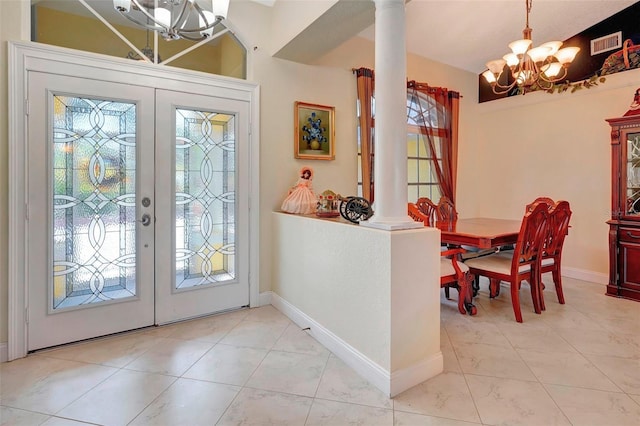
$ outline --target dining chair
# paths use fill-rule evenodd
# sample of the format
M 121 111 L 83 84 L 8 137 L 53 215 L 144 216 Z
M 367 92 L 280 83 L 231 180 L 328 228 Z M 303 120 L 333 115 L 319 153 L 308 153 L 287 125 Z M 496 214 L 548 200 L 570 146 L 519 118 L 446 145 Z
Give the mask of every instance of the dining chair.
M 565 238 L 568 234 L 569 224 L 572 212 L 568 201 L 561 200 L 554 204 L 549 212 L 549 224 L 546 237 L 542 247 L 541 274 L 551 272 L 556 291 L 559 304 L 565 304 L 562 286 L 561 267 L 561 261 L 563 246 Z M 545 309 L 543 293 L 544 286 L 541 280 L 540 294 L 541 310 Z
M 453 287 L 457 289 L 459 294 L 458 301 L 458 310 L 463 314 L 468 313 L 474 316 L 477 312 L 477 308 L 472 304 L 471 287 L 471 277 L 469 273 L 469 269 L 464 263 L 458 262 L 458 256 L 465 251 L 460 248 L 446 249 L 446 247 L 442 247 L 440 265 L 440 287 L 445 289 L 445 296 L 449 300 L 449 289 Z M 408 205 L 408 214 L 415 220 L 424 223 L 424 226 L 433 226 L 435 215 L 435 208 L 428 210 L 432 216 L 427 216 L 420 208 L 417 203 L 410 203 Z M 421 198 L 423 205 L 430 207 L 435 206 L 428 198 Z
M 534 201 L 529 204 L 527 204 L 525 211 L 531 211 L 534 206 L 539 203 L 543 203 L 547 205 L 548 209 L 551 209 L 555 204 L 555 203 L 553 199 L 548 197 L 537 197 Z
M 452 200 L 446 196 L 442 196 L 438 202 L 436 211 L 437 217 L 437 222 L 455 222 L 458 218 L 458 213 Z
M 504 281 L 509 282 L 513 309 L 517 322 L 523 322 L 520 304 L 519 293 L 522 281 L 527 281 L 530 287 L 535 313 L 541 313 L 540 298 L 540 285 L 541 251 L 543 242 L 546 236 L 546 230 L 549 214 L 547 206 L 542 203 L 538 203 L 524 215 L 515 248 L 510 257 L 501 252 L 486 256 L 470 259 L 465 262 L 477 283 L 480 276 L 486 276 L 490 282 L 490 298 L 498 297 L 500 290 L 500 283 Z
M 427 219 L 427 222 L 425 222 L 425 226 L 434 227 L 437 219 L 437 212 L 438 208 L 436 204 L 432 202 L 433 201 L 426 197 L 419 197 L 414 206 L 418 212 L 425 216 L 421 219 Z M 409 203 L 409 214 L 411 215 L 411 205 L 414 203 Z M 424 221 L 419 218 L 413 217 L 416 221 Z

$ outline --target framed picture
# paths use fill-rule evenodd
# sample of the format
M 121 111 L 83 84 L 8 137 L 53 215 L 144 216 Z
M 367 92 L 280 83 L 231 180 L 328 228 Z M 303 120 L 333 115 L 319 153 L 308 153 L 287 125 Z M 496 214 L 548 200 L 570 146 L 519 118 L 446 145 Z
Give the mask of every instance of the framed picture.
M 296 101 L 294 107 L 294 121 L 295 125 L 294 136 L 294 158 L 305 159 L 330 160 L 335 159 L 334 142 L 335 137 L 334 120 L 335 107 L 307 103 Z

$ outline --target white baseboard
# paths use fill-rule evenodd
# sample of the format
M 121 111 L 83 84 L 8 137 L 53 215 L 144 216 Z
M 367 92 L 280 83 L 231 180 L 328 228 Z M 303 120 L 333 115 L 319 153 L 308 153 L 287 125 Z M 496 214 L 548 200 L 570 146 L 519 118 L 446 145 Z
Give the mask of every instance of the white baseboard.
M 302 328 L 309 328 L 309 333 L 313 337 L 359 374 L 383 392 L 385 395 L 390 396 L 392 391 L 390 384 L 391 378 L 389 372 L 372 361 L 304 313 L 275 293 L 271 293 L 271 304 L 295 323 Z
M 424 360 L 419 363 L 405 369 L 396 371 L 391 376 L 391 392 L 390 396 L 393 397 L 404 391 L 421 383 L 443 372 L 443 356 L 441 351 L 429 358 Z
M 9 361 L 8 360 L 8 344 L 6 343 L 0 343 L 0 363 Z
M 599 284 L 607 285 L 609 281 L 609 277 L 608 274 L 599 273 L 592 271 L 585 270 L 576 268 L 566 267 L 562 266 L 562 275 L 567 277 L 584 281 L 587 281 Z
M 273 292 L 269 291 L 265 292 L 263 292 L 259 294 L 259 306 L 264 306 L 269 305 L 271 304 L 272 296 Z

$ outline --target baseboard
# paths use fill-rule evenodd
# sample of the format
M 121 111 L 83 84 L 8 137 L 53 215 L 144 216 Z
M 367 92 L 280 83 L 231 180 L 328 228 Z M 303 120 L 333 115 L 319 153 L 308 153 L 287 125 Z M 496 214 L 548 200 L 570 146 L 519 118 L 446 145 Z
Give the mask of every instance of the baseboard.
M 405 369 L 396 371 L 391 376 L 391 391 L 390 396 L 393 397 L 404 391 L 438 375 L 443 372 L 443 356 L 441 351 L 429 358 L 424 360 L 419 363 Z
M 272 296 L 273 292 L 270 291 L 266 291 L 259 294 L 259 306 L 264 306 L 269 305 L 271 304 Z
M 8 347 L 7 343 L 0 343 L 0 363 L 9 361 L 8 360 Z
M 330 331 L 275 293 L 271 293 L 271 304 L 295 323 L 302 328 L 309 328 L 309 334 L 333 353 L 346 364 L 380 390 L 386 395 L 391 396 L 390 373 L 352 347 Z M 404 377 L 404 372 L 400 372 L 401 376 Z
M 609 277 L 608 274 L 599 273 L 592 271 L 585 270 L 581 269 L 562 266 L 562 275 L 567 277 L 584 281 L 587 281 L 599 284 L 607 285 L 609 281 Z

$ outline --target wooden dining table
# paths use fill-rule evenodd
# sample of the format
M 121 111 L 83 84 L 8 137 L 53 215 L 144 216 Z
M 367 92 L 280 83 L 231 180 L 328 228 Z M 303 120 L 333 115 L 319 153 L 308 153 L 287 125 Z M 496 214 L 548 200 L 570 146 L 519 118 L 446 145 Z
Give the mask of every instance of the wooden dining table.
M 516 244 L 521 225 L 521 220 L 516 220 L 480 217 L 476 218 L 471 218 L 459 219 L 453 222 L 437 222 L 435 226 L 441 230 L 441 242 L 448 245 L 460 246 L 465 245 L 485 249 L 513 244 Z
M 469 246 L 476 247 L 480 249 L 487 249 L 504 246 L 515 245 L 517 241 L 522 221 L 518 220 L 479 217 L 475 218 L 458 219 L 453 222 L 442 222 L 436 223 L 436 227 L 440 229 L 441 233 L 441 243 L 451 246 Z M 471 293 L 468 298 L 474 297 L 478 294 L 479 288 L 479 283 L 474 279 L 470 287 Z

